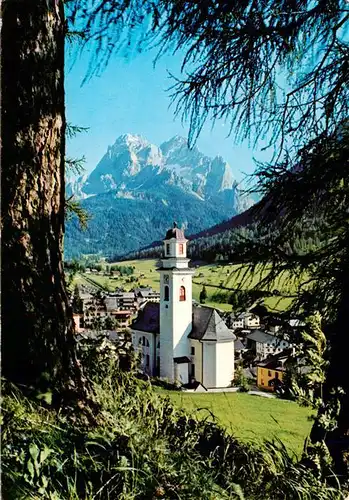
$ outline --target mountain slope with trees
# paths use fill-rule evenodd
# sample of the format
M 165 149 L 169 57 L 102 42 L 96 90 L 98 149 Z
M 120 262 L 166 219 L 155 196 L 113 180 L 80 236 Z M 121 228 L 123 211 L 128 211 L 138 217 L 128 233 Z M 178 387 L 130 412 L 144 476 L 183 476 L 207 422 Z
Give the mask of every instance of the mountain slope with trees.
M 65 239 L 65 258 L 77 257 L 81 254 L 100 253 L 105 256 L 121 255 L 126 252 L 138 249 L 161 237 L 174 220 L 180 220 L 190 233 L 194 233 L 224 220 L 246 208 L 251 202 L 248 198 L 243 196 L 233 176 L 231 168 L 221 157 L 210 158 L 204 155 L 196 148 L 188 149 L 186 140 L 177 136 L 167 141 L 158 147 L 140 136 L 125 134 L 116 140 L 89 176 L 84 175 L 67 185 L 67 195 L 80 199 L 81 207 L 87 211 L 91 218 L 85 232 L 81 232 L 77 220 L 68 221 Z

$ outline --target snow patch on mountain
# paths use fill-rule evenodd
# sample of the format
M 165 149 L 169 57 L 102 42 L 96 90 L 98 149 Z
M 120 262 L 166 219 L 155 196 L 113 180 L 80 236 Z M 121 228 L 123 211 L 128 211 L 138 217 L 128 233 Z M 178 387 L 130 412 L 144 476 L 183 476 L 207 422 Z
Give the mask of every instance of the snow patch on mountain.
M 166 193 L 167 186 L 174 187 L 201 200 L 215 200 L 231 207 L 232 214 L 252 204 L 247 200 L 243 200 L 230 165 L 220 156 L 211 158 L 203 154 L 195 147 L 189 149 L 186 139 L 177 135 L 158 146 L 151 143 L 145 138 L 139 135 L 125 134 L 116 139 L 115 143 L 107 149 L 106 153 L 91 174 L 82 176 L 67 185 L 67 193 L 73 194 L 80 199 L 113 191 L 119 197 L 142 199 L 146 195 L 154 191 Z

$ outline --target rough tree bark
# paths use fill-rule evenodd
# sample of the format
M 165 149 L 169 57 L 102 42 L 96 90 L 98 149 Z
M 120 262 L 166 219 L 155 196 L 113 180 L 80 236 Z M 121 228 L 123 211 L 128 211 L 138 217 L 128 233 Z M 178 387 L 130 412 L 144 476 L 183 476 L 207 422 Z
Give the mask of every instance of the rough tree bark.
M 348 317 L 349 303 L 349 287 L 348 272 L 342 271 L 338 280 L 341 280 L 341 299 L 337 315 L 336 321 L 328 333 L 330 344 L 330 361 L 326 378 L 323 389 L 323 402 L 335 409 L 340 402 L 338 415 L 336 419 L 336 428 L 328 431 L 323 426 L 315 422 L 312 428 L 310 436 L 312 443 L 316 443 L 325 441 L 331 455 L 335 472 L 342 483 L 349 487 L 349 368 L 348 361 L 349 339 Z M 349 253 L 346 260 L 346 269 L 349 270 Z M 318 411 L 320 417 L 325 410 L 326 406 Z M 338 387 L 344 392 L 338 396 Z M 349 249 L 349 235 L 347 239 Z
M 2 349 L 3 375 L 11 381 L 29 386 L 34 385 L 45 379 L 65 389 L 84 392 L 83 381 L 75 353 L 74 329 L 71 309 L 65 288 L 62 260 L 62 249 L 64 226 L 64 189 L 65 120 L 64 85 L 64 44 L 65 26 L 63 0 L 4 0 L 2 6 L 2 145 L 2 233 L 3 237 L 2 258 Z

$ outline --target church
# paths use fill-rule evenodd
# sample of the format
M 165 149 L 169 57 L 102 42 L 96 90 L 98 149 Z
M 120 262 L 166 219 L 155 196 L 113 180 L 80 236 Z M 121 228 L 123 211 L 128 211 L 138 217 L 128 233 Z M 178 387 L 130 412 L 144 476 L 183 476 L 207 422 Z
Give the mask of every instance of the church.
M 234 376 L 234 345 L 235 335 L 227 326 L 216 310 L 205 306 L 193 305 L 192 298 L 192 278 L 195 272 L 189 265 L 187 254 L 187 241 L 183 232 L 174 222 L 174 227 L 167 231 L 164 241 L 164 253 L 157 270 L 160 274 L 160 303 L 147 302 L 131 326 L 134 349 L 140 353 L 143 372 L 151 376 L 159 376 L 172 382 L 176 381 L 184 385 L 194 381 L 199 382 L 206 388 L 217 388 L 229 386 Z

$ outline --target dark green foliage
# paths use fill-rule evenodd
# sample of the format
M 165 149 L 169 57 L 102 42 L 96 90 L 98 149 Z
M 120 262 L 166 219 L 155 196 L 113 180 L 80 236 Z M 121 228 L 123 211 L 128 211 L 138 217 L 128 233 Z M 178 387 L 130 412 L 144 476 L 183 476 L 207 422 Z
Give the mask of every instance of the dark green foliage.
M 82 206 L 81 202 L 73 197 L 75 196 L 71 196 L 65 199 L 65 213 L 66 221 L 76 220 L 78 224 L 79 229 L 83 231 L 87 230 L 88 224 L 92 217 Z
M 107 316 L 104 320 L 104 328 L 107 330 L 111 330 L 115 329 L 117 325 L 117 321 L 113 318 L 109 316 Z
M 248 392 L 250 388 L 248 380 L 244 373 L 242 364 L 236 366 L 234 379 L 233 381 L 233 385 L 239 387 L 240 392 Z
M 240 251 L 242 242 L 256 243 L 261 236 L 257 221 L 256 223 L 252 223 L 245 227 L 240 227 L 234 228 L 212 235 L 191 239 L 188 248 L 188 256 L 194 260 L 202 260 L 209 263 L 214 263 L 219 255 L 222 255 L 224 260 L 228 262 L 239 263 L 242 259 Z M 316 250 L 329 237 L 324 228 L 319 227 L 319 222 L 313 219 L 310 220 L 304 220 L 300 223 L 295 223 L 292 237 L 283 245 L 283 249 L 286 255 L 296 254 L 297 255 L 303 255 L 310 251 Z M 128 259 L 139 258 L 156 258 L 161 257 L 163 250 L 162 245 L 155 245 L 150 247 L 141 249 L 135 252 L 129 253 L 122 258 Z M 263 238 L 267 238 L 277 230 L 274 226 L 263 228 Z
M 275 232 L 271 231 L 264 240 L 260 239 L 256 245 L 242 245 L 239 252 L 248 261 L 253 261 L 256 265 L 265 262 L 265 269 L 269 269 L 263 280 L 265 287 L 282 271 L 286 270 L 298 279 L 297 298 L 292 307 L 292 314 L 313 315 L 317 310 L 321 312 L 324 330 L 330 347 L 326 352 L 328 364 L 323 393 L 324 403 L 320 416 L 326 411 L 326 405 L 335 406 L 337 401 L 341 408 L 338 418 L 338 427 L 329 432 L 317 426 L 312 437 L 316 441 L 326 438 L 334 454 L 341 438 L 345 450 L 349 448 L 347 440 L 349 402 L 348 365 L 344 354 L 348 346 L 347 323 L 346 316 L 348 308 L 349 294 L 347 275 L 349 263 L 348 249 L 349 245 L 347 208 L 349 181 L 348 177 L 349 137 L 347 124 L 342 123 L 334 135 L 324 135 L 313 141 L 305 148 L 300 151 L 295 161 L 290 163 L 286 158 L 284 164 L 275 167 L 261 168 L 259 174 L 265 189 L 269 194 L 273 211 L 266 212 L 260 221 L 264 226 L 275 227 Z M 294 253 L 287 255 L 283 248 L 284 243 L 290 240 L 294 231 L 294 224 L 307 218 L 316 211 L 318 221 L 322 221 L 322 228 L 327 234 L 327 238 L 323 239 L 317 248 L 309 250 L 301 255 Z M 348 475 L 348 461 L 344 459 L 345 465 L 340 465 L 343 476 Z M 305 165 L 302 169 L 294 165 Z M 338 455 L 336 459 L 340 464 L 341 460 Z
M 326 500 L 343 498 L 339 490 L 329 488 L 324 477 L 320 480 L 300 464 L 295 464 L 281 443 L 270 443 L 257 449 L 237 441 L 209 419 L 199 422 L 196 418 L 174 408 L 169 400 L 156 394 L 149 383 L 138 380 L 132 375 L 120 372 L 114 361 L 108 365 L 108 359 L 113 351 L 96 343 L 89 358 L 85 357 L 85 363 L 104 366 L 101 372 L 88 372 L 99 384 L 95 386 L 96 401 L 102 410 L 93 426 L 75 414 L 70 417 L 62 411 L 46 410 L 23 396 L 19 390 L 5 384 L 3 392 L 2 459 L 2 486 L 8 500 L 21 500 L 29 497 L 59 499 L 72 499 L 113 498 L 141 500 L 152 498 L 229 499 L 233 498 L 260 500 Z
M 64 270 L 69 272 L 76 273 L 80 272 L 84 273 L 86 269 L 85 265 L 82 262 L 75 259 L 71 260 L 73 261 L 65 261 L 64 264 Z
M 77 218 L 76 219 L 81 230 L 85 230 L 91 217 L 87 211 L 82 208 L 80 201 L 73 196 L 70 196 L 65 198 L 65 217 L 67 221 Z M 84 170 L 84 165 L 86 161 L 85 157 L 83 156 L 80 158 L 75 158 L 65 157 L 65 170 L 66 174 L 80 175 Z M 88 130 L 87 128 L 75 126 L 71 124 L 66 124 L 66 137 L 71 139 L 80 133 Z
M 65 258 L 78 257 L 82 254 L 96 254 L 100 252 L 105 256 L 115 260 L 131 251 L 135 251 L 163 238 L 174 220 L 189 222 L 187 233 L 196 233 L 204 229 L 232 216 L 234 212 L 226 207 L 219 208 L 218 204 L 202 201 L 196 197 L 187 194 L 175 187 L 167 187 L 165 194 L 159 189 L 144 199 L 140 200 L 117 198 L 111 193 L 103 194 L 81 201 L 81 207 L 94 217 L 89 221 L 86 231 L 81 232 L 77 219 L 67 221 L 65 240 Z M 168 201 L 164 204 L 163 199 Z
M 83 311 L 83 302 L 80 296 L 79 288 L 78 285 L 75 285 L 73 294 L 72 303 L 73 312 L 76 313 L 82 313 Z
M 341 405 L 336 428 L 329 432 L 316 423 L 311 438 L 321 443 L 325 439 L 343 482 L 349 478 L 348 441 L 349 389 L 347 315 L 349 304 L 349 289 L 348 170 L 349 48 L 347 40 L 348 6 L 345 0 L 328 1 L 296 0 L 249 2 L 159 0 L 150 4 L 143 0 L 121 1 L 116 10 L 111 0 L 94 0 L 88 11 L 78 9 L 82 0 L 75 0 L 75 14 L 80 14 L 79 20 L 86 28 L 87 37 L 97 41 L 98 49 L 93 70 L 98 71 L 103 68 L 119 44 L 125 22 L 131 30 L 147 23 L 148 31 L 140 42 L 158 41 L 161 54 L 167 50 L 185 51 L 182 68 L 183 72 L 175 81 L 173 92 L 178 112 L 190 120 L 189 142 L 194 143 L 207 119 L 223 119 L 231 125 L 230 131 L 237 137 L 267 140 L 274 148 L 273 163 L 260 168 L 258 173 L 262 191 L 267 197 L 258 241 L 245 242 L 240 249 L 243 256 L 256 264 L 261 260 L 269 267 L 269 274 L 257 285 L 261 289 L 283 271 L 293 271 L 293 280 L 308 275 L 299 288 L 298 300 L 294 304 L 292 313 L 310 315 L 317 310 L 321 312 L 331 348 L 327 352 L 329 362 L 323 394 L 324 409 L 319 412 L 320 417 L 327 406 Z M 296 224 L 306 223 L 314 219 L 327 234 L 327 238 L 301 254 L 298 248 L 292 248 Z
M 132 266 L 127 266 L 113 265 L 111 266 L 110 267 L 110 271 L 115 271 L 119 272 L 121 276 L 125 275 L 128 276 L 132 275 L 134 272 L 134 267 Z
M 207 292 L 205 287 L 204 285 L 200 293 L 199 299 L 201 304 L 204 304 L 207 298 Z
M 198 3 L 185 0 L 160 0 L 150 3 L 145 0 L 122 0 L 115 6 L 111 0 L 93 0 L 90 9 L 84 9 L 84 0 L 74 0 L 69 20 L 85 27 L 86 42 L 91 38 L 98 45 L 89 72 L 98 73 L 104 69 L 111 56 L 124 45 L 119 40 L 131 43 L 133 32 L 140 48 L 157 43 L 160 54 L 169 51 L 184 51 L 182 74 L 174 80 L 173 95 L 177 105 L 177 112 L 190 121 L 189 143 L 193 143 L 200 133 L 205 122 L 210 119 L 225 119 L 238 138 L 264 138 L 270 133 L 270 142 L 282 151 L 290 136 L 295 147 L 324 130 L 328 131 L 347 116 L 348 108 L 347 66 L 348 48 L 345 38 L 346 33 L 347 7 L 345 0 L 322 2 L 284 0 L 278 5 L 272 0 L 251 4 L 247 2 L 205 1 Z M 130 30 L 125 40 L 125 26 Z M 308 62 L 302 70 L 300 62 Z M 139 37 L 140 26 L 144 35 Z
M 237 290 L 235 291 L 229 295 L 229 302 L 232 306 L 232 310 L 235 312 L 238 312 L 246 310 L 249 305 L 251 305 L 251 294 L 249 291 L 245 290 Z

